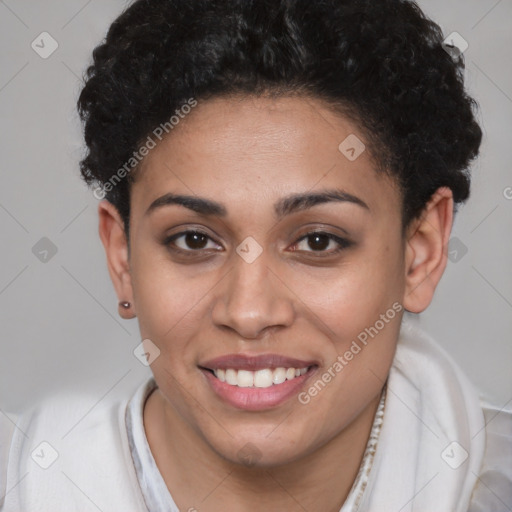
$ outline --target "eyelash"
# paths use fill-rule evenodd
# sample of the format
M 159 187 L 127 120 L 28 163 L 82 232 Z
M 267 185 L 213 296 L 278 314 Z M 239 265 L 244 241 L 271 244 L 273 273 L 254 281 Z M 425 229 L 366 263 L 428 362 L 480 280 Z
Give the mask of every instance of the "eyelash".
M 295 242 L 294 246 L 307 239 L 316 235 L 321 236 L 325 236 L 330 240 L 336 242 L 339 246 L 335 251 L 324 251 L 326 250 L 318 251 L 303 251 L 312 254 L 316 257 L 322 257 L 336 255 L 354 244 L 348 240 L 327 232 L 321 231 L 313 231 L 308 233 L 307 233 Z M 192 253 L 199 253 L 207 249 L 192 249 L 186 250 L 172 246 L 175 241 L 189 234 L 195 234 L 203 236 L 214 242 L 214 240 L 208 235 L 199 230 L 188 230 L 172 235 L 164 240 L 163 244 L 175 253 L 186 255 L 190 255 Z M 301 251 L 292 251 L 295 252 L 303 252 Z

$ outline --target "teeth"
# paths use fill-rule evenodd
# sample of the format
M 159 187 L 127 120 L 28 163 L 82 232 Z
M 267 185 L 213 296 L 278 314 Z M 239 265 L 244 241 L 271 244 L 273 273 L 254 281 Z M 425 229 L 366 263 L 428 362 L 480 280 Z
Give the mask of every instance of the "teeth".
M 287 380 L 291 380 L 307 373 L 308 368 L 299 368 L 301 369 L 280 367 L 275 369 L 264 369 L 256 371 L 229 369 L 219 369 L 213 370 L 215 375 L 220 381 L 225 382 L 231 385 L 245 388 L 249 387 L 266 388 L 275 385 L 281 384 Z
M 243 370 L 239 370 L 237 376 L 237 385 L 240 387 L 253 387 L 254 383 L 254 373 L 250 371 Z
M 274 370 L 273 375 L 273 384 L 280 384 L 286 381 L 286 369 L 284 368 L 278 368 Z
M 291 379 L 295 378 L 295 370 L 294 368 L 290 368 L 286 370 L 286 378 L 287 380 L 291 380 Z
M 237 371 L 232 369 L 226 369 L 225 374 L 226 382 L 231 385 L 238 385 Z
M 264 369 L 254 372 L 254 387 L 264 388 L 272 386 L 273 380 L 273 371 L 269 369 Z

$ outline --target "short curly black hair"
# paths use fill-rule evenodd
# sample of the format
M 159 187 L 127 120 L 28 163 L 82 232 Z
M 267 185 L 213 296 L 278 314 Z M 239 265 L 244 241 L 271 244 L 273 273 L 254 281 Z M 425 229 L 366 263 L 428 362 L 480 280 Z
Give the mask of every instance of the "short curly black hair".
M 90 185 L 104 187 L 154 130 L 191 98 L 200 101 L 214 97 L 241 94 L 302 95 L 326 101 L 334 109 L 354 119 L 369 144 L 369 151 L 376 163 L 376 169 L 394 177 L 401 190 L 403 227 L 418 217 L 437 188 L 446 185 L 452 190 L 455 203 L 461 203 L 469 197 L 470 185 L 469 164 L 478 155 L 482 134 L 474 114 L 476 103 L 464 90 L 464 58 L 443 48 L 443 35 L 439 26 L 427 18 L 415 2 L 401 0 L 136 0 L 113 22 L 104 41 L 93 50 L 93 64 L 88 67 L 78 105 L 88 152 L 80 164 L 82 177 Z M 134 173 L 103 189 L 106 198 L 117 208 L 124 222 L 127 238 L 129 231 L 130 189 Z

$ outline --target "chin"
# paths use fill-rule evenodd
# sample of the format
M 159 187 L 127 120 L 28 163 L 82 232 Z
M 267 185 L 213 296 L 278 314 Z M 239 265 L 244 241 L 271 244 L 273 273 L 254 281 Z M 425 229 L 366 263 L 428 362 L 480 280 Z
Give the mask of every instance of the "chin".
M 227 435 L 224 439 L 211 442 L 211 447 L 223 458 L 234 464 L 252 468 L 268 469 L 289 464 L 305 456 L 314 449 L 314 445 L 310 442 L 306 445 L 300 446 L 304 438 L 310 439 L 310 436 L 302 435 L 293 436 L 285 426 L 282 433 L 278 433 L 279 427 L 275 425 L 271 428 L 261 428 L 253 435 L 248 434 L 247 429 L 243 429 L 243 434 L 233 437 Z

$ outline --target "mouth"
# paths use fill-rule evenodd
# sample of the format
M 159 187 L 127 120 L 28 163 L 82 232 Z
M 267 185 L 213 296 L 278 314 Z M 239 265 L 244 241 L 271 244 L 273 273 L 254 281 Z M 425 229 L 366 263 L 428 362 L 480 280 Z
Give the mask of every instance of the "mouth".
M 307 361 L 294 359 L 276 355 L 265 355 L 252 357 L 237 354 L 226 356 L 202 363 L 199 368 L 205 376 L 210 387 L 220 399 L 237 408 L 247 410 L 262 410 L 276 407 L 298 393 L 305 383 L 318 367 L 316 361 Z
M 313 366 L 301 368 L 288 367 L 290 368 L 279 367 L 274 369 L 270 368 L 266 368 L 256 371 L 230 368 L 226 369 L 205 369 L 213 374 L 219 381 L 227 383 L 229 385 L 241 388 L 266 388 L 282 384 L 286 381 L 293 380 L 306 374 Z

